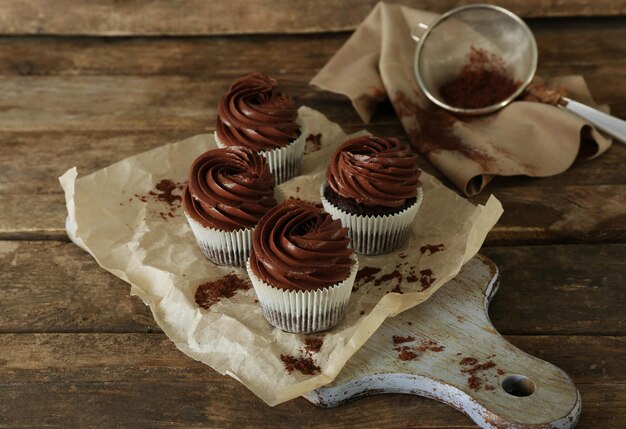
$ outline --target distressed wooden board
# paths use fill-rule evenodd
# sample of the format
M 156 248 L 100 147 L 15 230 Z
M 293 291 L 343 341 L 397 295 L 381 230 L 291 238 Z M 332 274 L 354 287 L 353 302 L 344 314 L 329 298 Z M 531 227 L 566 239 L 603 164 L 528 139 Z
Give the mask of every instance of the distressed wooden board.
M 411 395 L 378 395 L 366 398 L 332 409 L 319 409 L 301 398 L 270 409 L 231 377 L 225 377 L 180 353 L 163 334 L 49 334 L 0 334 L 0 425 L 8 427 L 28 426 L 75 427 L 87 424 L 98 426 L 150 427 L 166 426 L 221 427 L 252 422 L 259 427 L 295 427 L 305 422 L 310 427 L 354 428 L 359 427 L 467 428 L 476 426 L 462 414 L 438 402 Z M 515 345 L 556 363 L 570 374 L 579 388 L 585 403 L 578 428 L 623 427 L 626 417 L 625 341 L 623 337 L 553 336 L 523 336 L 506 337 Z
M 112 0 L 94 0 L 87 2 L 72 0 L 12 0 L 3 2 L 0 15 L 0 34 L 42 34 L 119 36 L 124 35 L 193 35 L 216 34 L 326 32 L 354 29 L 370 11 L 379 0 L 350 0 L 339 2 L 328 0 L 307 1 L 269 0 L 220 0 L 208 2 L 197 0 L 186 0 L 174 2 L 163 0 L 147 2 L 139 0 L 127 0 L 123 2 Z M 617 15 L 626 13 L 626 3 L 622 0 L 612 0 L 555 2 L 544 0 L 529 0 L 522 2 L 511 0 L 497 0 L 492 3 L 508 8 L 523 16 L 564 16 Z M 400 0 L 401 3 L 427 10 L 442 12 L 462 4 L 474 1 L 430 0 Z
M 496 265 L 486 257 L 479 255 L 464 266 L 459 275 L 436 293 L 426 305 L 418 306 L 386 321 L 357 353 L 350 360 L 332 383 L 306 395 L 310 401 L 323 407 L 333 407 L 363 396 L 384 393 L 406 393 L 437 399 L 465 413 L 479 426 L 489 428 L 570 428 L 575 426 L 580 415 L 582 404 L 580 394 L 567 374 L 555 366 L 525 353 L 513 346 L 496 331 L 488 316 L 488 305 L 498 286 L 499 275 Z M 399 350 L 404 346 L 412 347 L 413 356 L 405 360 Z M 393 340 L 394 336 L 410 339 L 399 344 Z M 473 375 L 467 370 L 487 366 Z

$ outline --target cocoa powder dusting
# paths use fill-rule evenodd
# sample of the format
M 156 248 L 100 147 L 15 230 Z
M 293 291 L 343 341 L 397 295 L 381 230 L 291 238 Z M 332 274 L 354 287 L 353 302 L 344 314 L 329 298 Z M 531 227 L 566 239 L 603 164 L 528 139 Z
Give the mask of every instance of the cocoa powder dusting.
M 497 372 L 498 375 L 503 375 L 505 372 L 501 369 L 498 368 L 496 372 Z
M 163 211 L 150 211 L 155 215 L 159 216 L 162 220 L 166 221 L 175 216 L 176 210 L 180 208 L 182 204 L 182 197 L 174 192 L 181 192 L 184 188 L 184 183 L 175 182 L 169 179 L 163 179 L 155 185 L 155 190 L 149 192 L 145 195 L 134 194 L 135 198 L 144 203 L 146 203 L 150 200 L 167 204 L 167 210 Z M 132 201 L 131 197 L 128 202 Z
M 308 375 L 313 375 L 318 374 L 322 369 L 314 363 L 316 362 L 309 356 L 308 357 L 302 356 L 297 358 L 293 356 L 289 355 L 281 354 L 280 357 L 285 367 L 286 371 L 290 374 L 295 370 L 296 370 L 303 374 Z
M 397 280 L 397 285 L 398 285 L 402 282 L 403 278 L 402 274 L 397 270 L 395 270 L 390 273 L 386 274 L 375 280 L 374 285 L 378 286 L 385 282 L 395 279 Z
M 476 358 L 470 357 L 464 357 L 460 362 L 461 365 L 466 366 L 472 366 L 478 363 L 478 361 Z
M 416 349 L 423 352 L 426 351 L 441 352 L 445 350 L 445 346 L 440 345 L 432 339 L 428 339 L 424 338 L 426 339 L 422 339 Z
M 357 271 L 355 279 L 355 283 L 368 283 L 374 280 L 376 274 L 378 274 L 381 270 L 380 268 L 368 266 L 366 266 Z
M 567 89 L 562 86 L 555 88 L 550 88 L 540 82 L 531 82 L 527 87 L 519 100 L 526 101 L 539 102 L 547 104 L 556 105 L 558 104 L 561 98 L 567 95 Z
M 474 390 L 478 390 L 481 386 L 481 382 L 479 378 L 478 379 L 475 375 L 471 375 L 473 376 L 468 377 L 467 381 L 470 388 Z
M 231 298 L 236 294 L 238 290 L 247 290 L 251 287 L 249 282 L 240 278 L 236 275 L 231 273 L 215 281 L 205 283 L 198 286 L 195 295 L 195 302 L 202 308 L 207 309 L 218 302 L 219 302 L 221 298 Z
M 489 168 L 496 161 L 492 156 L 476 148 L 466 145 L 463 141 L 454 131 L 455 124 L 462 122 L 442 109 L 436 108 L 424 108 L 414 101 L 404 92 L 398 90 L 392 99 L 392 103 L 399 117 L 416 121 L 416 125 L 407 126 L 407 130 L 411 143 L 425 156 L 445 151 L 457 152 L 463 156 L 472 160 L 485 169 Z
M 467 62 L 456 77 L 439 88 L 440 95 L 450 106 L 468 109 L 476 109 L 490 106 L 499 102 L 512 95 L 522 83 L 512 79 L 505 63 L 502 58 L 483 49 L 472 46 L 470 51 L 467 55 Z
M 472 389 L 477 390 L 481 388 L 483 381 L 478 375 L 480 373 L 496 367 L 496 364 L 492 361 L 488 361 L 484 363 L 478 363 L 478 359 L 471 357 L 466 357 L 460 360 L 460 365 L 466 368 L 461 369 L 461 374 L 468 374 L 468 378 L 467 380 L 468 386 Z M 494 390 L 488 388 L 488 383 L 485 387 L 486 390 Z M 496 371 L 500 374 L 499 370 Z
M 420 250 L 421 254 L 425 254 L 427 251 L 431 255 L 440 251 L 444 250 L 444 243 L 434 245 L 432 244 L 427 244 L 423 246 L 420 247 Z
M 432 270 L 430 269 L 420 270 L 420 275 L 421 275 L 419 280 L 421 285 L 423 289 L 421 290 L 425 290 L 427 289 L 433 284 L 436 279 Z
M 305 344 L 305 350 L 310 353 L 316 353 L 320 351 L 323 344 L 323 337 L 314 337 L 310 338 L 305 338 L 304 342 Z
M 408 361 L 416 359 L 419 356 L 409 347 L 404 346 L 406 347 L 403 347 L 398 356 L 399 359 L 403 361 Z
M 398 344 L 415 341 L 415 338 L 411 336 L 404 337 L 395 335 L 393 335 L 392 338 L 394 344 Z

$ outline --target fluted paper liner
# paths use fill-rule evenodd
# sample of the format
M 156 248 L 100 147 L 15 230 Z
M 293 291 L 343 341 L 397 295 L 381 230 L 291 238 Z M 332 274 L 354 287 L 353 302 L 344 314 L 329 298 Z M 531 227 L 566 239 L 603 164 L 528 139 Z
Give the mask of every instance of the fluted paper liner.
M 268 324 L 254 290 L 240 291 L 231 298 L 224 298 L 207 310 L 199 308 L 193 298 L 199 284 L 221 278 L 230 272 L 247 279 L 246 268 L 214 265 L 202 255 L 181 207 L 164 218 L 158 213 L 171 208 L 165 202 L 149 198 L 144 202 L 131 196 L 148 194 L 161 179 L 185 182 L 191 163 L 202 152 L 216 147 L 213 134 L 203 134 L 133 156 L 79 179 L 74 167 L 60 178 L 65 194 L 69 217 L 68 222 L 73 241 L 90 253 L 103 268 L 131 284 L 131 294 L 139 296 L 150 308 L 157 323 L 182 352 L 241 382 L 268 404 L 275 405 L 301 395 L 332 381 L 352 356 L 386 319 L 425 301 L 440 287 L 457 274 L 463 265 L 476 254 L 488 233 L 502 213 L 501 204 L 492 196 L 484 205 L 474 206 L 427 174 L 422 174 L 424 199 L 411 228 L 409 239 L 398 251 L 380 256 L 358 256 L 360 267 L 378 267 L 380 284 L 357 284 L 358 288 L 352 292 L 344 318 L 330 330 L 315 336 L 324 336 L 323 348 L 312 356 L 322 372 L 314 375 L 304 375 L 296 371 L 290 375 L 285 369 L 281 354 L 299 357 L 302 353 L 304 335 L 287 333 Z M 311 146 L 302 160 L 301 175 L 278 186 L 277 195 L 280 199 L 293 196 L 319 203 L 319 192 L 331 154 L 348 136 L 319 112 L 303 107 L 298 110 L 311 134 L 321 134 L 321 149 Z M 405 294 L 390 293 L 396 286 L 396 280 L 382 281 L 380 275 L 391 273 L 400 262 L 410 264 L 396 269 L 407 279 L 409 266 L 415 266 L 416 271 L 431 269 L 436 278 L 427 290 L 418 283 L 402 282 L 400 287 Z M 444 244 L 444 250 L 433 254 L 419 252 L 422 245 Z
M 300 169 L 302 158 L 304 151 L 306 138 L 308 134 L 306 123 L 300 116 L 295 120 L 300 126 L 300 134 L 298 138 L 286 146 L 266 151 L 260 151 L 259 154 L 263 156 L 268 162 L 270 170 L 274 175 L 276 184 L 280 184 L 297 176 Z M 214 136 L 217 146 L 221 148 L 226 147 L 219 139 L 215 131 Z
M 246 261 L 246 269 L 254 288 L 267 320 L 273 325 L 287 332 L 304 333 L 311 333 L 324 331 L 335 325 L 344 317 L 358 268 L 358 259 L 353 257 L 353 263 L 348 277 L 343 281 L 331 286 L 316 290 L 308 290 L 290 291 L 271 286 L 258 277 L 250 268 L 250 261 Z
M 378 255 L 391 252 L 402 246 L 410 233 L 410 227 L 416 216 L 423 198 L 423 190 L 419 187 L 416 201 L 411 205 L 398 213 L 376 216 L 366 216 L 349 213 L 334 205 L 324 197 L 324 191 L 328 184 L 323 184 L 320 188 L 320 198 L 325 211 L 331 214 L 333 218 L 340 220 L 343 226 L 349 228 L 349 235 L 351 239 L 351 245 L 359 254 L 370 255 Z
M 252 243 L 252 234 L 253 228 L 248 228 L 232 231 L 223 231 L 204 226 L 185 213 L 186 218 L 194 235 L 202 253 L 210 260 L 215 263 L 221 265 L 244 266 L 249 256 Z

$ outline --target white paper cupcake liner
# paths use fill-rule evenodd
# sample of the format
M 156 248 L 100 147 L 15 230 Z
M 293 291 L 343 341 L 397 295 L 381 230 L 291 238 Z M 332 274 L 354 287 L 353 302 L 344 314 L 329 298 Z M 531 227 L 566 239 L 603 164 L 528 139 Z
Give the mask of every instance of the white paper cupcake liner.
M 349 235 L 351 239 L 351 247 L 358 253 L 366 255 L 377 255 L 390 252 L 402 246 L 408 237 L 410 227 L 415 218 L 423 199 L 423 188 L 418 188 L 417 200 L 413 204 L 402 211 L 391 215 L 373 216 L 364 216 L 349 213 L 335 206 L 325 198 L 324 191 L 327 185 L 325 182 L 320 189 L 321 200 L 325 211 L 331 214 L 334 219 L 339 219 L 344 227 L 349 228 Z
M 295 333 L 312 333 L 326 330 L 334 326 L 344 317 L 358 268 L 358 259 L 353 255 L 353 264 L 347 279 L 335 285 L 318 290 L 304 291 L 290 291 L 273 287 L 263 281 L 252 272 L 249 259 L 246 263 L 246 268 L 266 318 L 270 324 L 284 331 Z
M 249 228 L 232 231 L 222 231 L 207 227 L 205 227 L 185 213 L 187 219 L 202 253 L 211 261 L 219 265 L 243 266 L 248 259 L 252 245 L 252 232 L 254 228 Z
M 270 170 L 274 175 L 275 181 L 277 185 L 297 176 L 299 172 L 302 159 L 304 152 L 305 144 L 308 133 L 308 126 L 299 116 L 296 121 L 300 126 L 300 134 L 298 138 L 285 147 L 273 149 L 268 151 L 261 151 L 258 153 L 267 159 Z M 222 148 L 226 147 L 219 139 L 215 131 L 214 136 L 218 147 Z

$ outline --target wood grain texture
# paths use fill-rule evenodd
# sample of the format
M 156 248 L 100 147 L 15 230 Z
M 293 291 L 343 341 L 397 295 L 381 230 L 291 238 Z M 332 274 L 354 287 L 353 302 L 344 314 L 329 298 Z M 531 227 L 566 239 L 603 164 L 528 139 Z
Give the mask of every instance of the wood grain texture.
M 579 334 L 626 335 L 626 322 L 623 315 L 626 299 L 621 289 L 626 271 L 626 245 L 571 245 L 503 248 L 485 248 L 482 252 L 496 262 L 502 274 L 500 289 L 490 309 L 490 316 L 496 328 L 503 334 Z M 93 258 L 71 243 L 0 241 L 0 320 L 0 332 L 138 332 L 159 331 L 148 309 L 136 298 L 129 296 L 129 285 L 98 267 Z
M 198 0 L 186 0 L 174 2 L 163 0 L 147 2 L 139 0 L 129 0 L 122 2 L 111 0 L 98 0 L 87 2 L 72 0 L 4 0 L 0 12 L 0 34 L 38 34 L 126 36 L 131 35 L 187 35 L 265 33 L 308 33 L 352 30 L 359 24 L 376 4 L 378 0 L 351 0 L 336 2 L 331 0 L 305 1 L 271 0 L 221 0 L 209 2 Z M 497 0 L 492 3 L 508 8 L 519 15 L 527 17 L 590 16 L 620 15 L 626 13 L 626 3 L 622 0 L 600 0 L 592 2 L 583 0 L 561 1 L 529 0 L 522 2 L 511 0 Z M 436 12 L 444 12 L 461 4 L 476 3 L 471 0 L 456 1 L 448 0 L 400 0 L 399 3 Z
M 78 165 L 81 173 L 88 173 L 125 157 L 174 140 L 213 129 L 216 101 L 234 78 L 250 70 L 260 69 L 279 78 L 298 102 L 322 111 L 350 132 L 364 127 L 347 101 L 341 97 L 318 91 L 308 86 L 308 81 L 346 40 L 347 34 L 317 35 L 150 39 L 21 38 L 0 39 L 0 111 L 0 202 L 5 208 L 0 214 L 0 238 L 63 239 L 64 202 L 56 178 L 71 166 Z M 626 149 L 617 145 L 607 155 L 591 162 L 581 162 L 564 174 L 549 179 L 499 178 L 486 189 L 502 199 L 505 209 L 503 218 L 486 240 L 488 244 L 564 242 L 619 242 L 626 239 L 624 177 L 619 166 Z M 535 20 L 531 22 L 542 53 L 541 72 L 546 75 L 557 73 L 584 73 L 598 101 L 612 104 L 613 112 L 626 117 L 626 107 L 624 94 L 626 29 L 621 19 L 583 19 Z M 389 103 L 382 103 L 368 129 L 381 134 L 405 136 Z M 422 159 L 421 167 L 450 184 Z M 570 42 L 573 33 L 578 34 L 576 43 Z M 486 193 L 473 200 L 479 202 L 486 197 Z
M 318 409 L 302 398 L 272 408 L 268 407 L 238 383 L 185 356 L 162 334 L 0 334 L 0 380 L 0 424 L 7 426 L 27 426 L 31 425 L 61 427 L 81 425 L 102 426 L 163 426 L 226 427 L 241 422 L 254 422 L 262 427 L 290 427 L 305 423 L 310 427 L 369 427 L 374 424 L 379 427 L 475 427 L 462 414 L 434 401 L 407 395 L 381 395 L 360 400 L 335 409 Z M 626 421 L 626 412 L 620 406 L 626 399 L 626 383 L 624 363 L 626 346 L 622 337 L 548 336 L 515 336 L 506 338 L 523 349 L 533 352 L 567 370 L 581 391 L 584 405 L 579 427 L 619 427 L 620 422 Z

